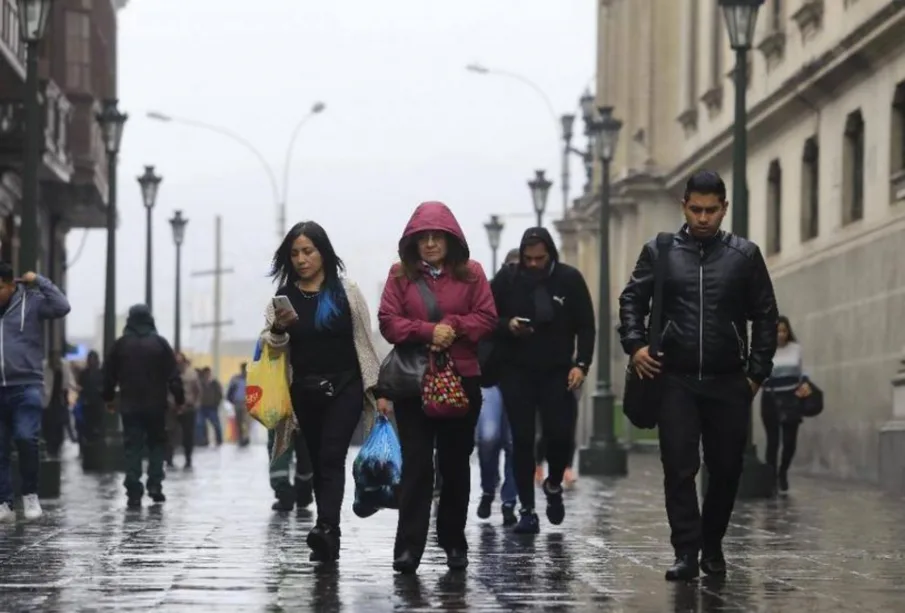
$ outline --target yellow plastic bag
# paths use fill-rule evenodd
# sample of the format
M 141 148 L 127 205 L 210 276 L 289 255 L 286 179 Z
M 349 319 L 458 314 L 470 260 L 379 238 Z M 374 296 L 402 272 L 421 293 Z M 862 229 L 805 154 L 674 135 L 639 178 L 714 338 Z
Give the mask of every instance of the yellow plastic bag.
M 278 424 L 292 414 L 292 408 L 289 390 L 286 351 L 277 351 L 263 343 L 259 354 L 256 350 L 256 359 L 247 367 L 246 405 L 249 415 L 270 430 L 276 428 Z

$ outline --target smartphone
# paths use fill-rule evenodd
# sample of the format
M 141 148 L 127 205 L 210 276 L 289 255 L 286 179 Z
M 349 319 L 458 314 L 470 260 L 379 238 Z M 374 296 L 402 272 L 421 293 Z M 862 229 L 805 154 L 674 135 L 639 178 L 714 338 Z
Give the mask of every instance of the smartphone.
M 295 310 L 290 300 L 286 295 L 281 295 L 273 297 L 273 305 L 276 310 L 286 310 L 295 313 Z
M 524 325 L 530 325 L 532 321 L 530 318 L 520 317 L 515 317 L 515 319 L 519 322 Z

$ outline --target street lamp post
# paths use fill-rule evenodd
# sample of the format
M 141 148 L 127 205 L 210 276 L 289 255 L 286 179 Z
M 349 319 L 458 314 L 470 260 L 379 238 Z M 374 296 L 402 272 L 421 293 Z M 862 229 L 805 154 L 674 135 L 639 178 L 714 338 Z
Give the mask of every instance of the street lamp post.
M 189 219 L 182 217 L 182 210 L 177 210 L 169 221 L 172 228 L 174 242 L 176 249 L 175 290 L 175 313 L 174 348 L 177 352 L 181 350 L 181 250 L 185 234 L 185 228 Z
M 107 242 L 103 348 L 105 357 L 108 355 L 116 336 L 115 326 L 116 322 L 116 236 L 117 214 L 117 180 L 116 175 L 118 156 L 121 144 L 124 125 L 129 117 L 118 110 L 118 100 L 108 99 L 103 102 L 102 111 L 97 114 L 96 119 L 101 126 L 108 164 L 107 182 L 108 186 L 107 221 Z
M 155 204 L 159 187 L 163 177 L 156 174 L 153 165 L 146 165 L 144 174 L 136 178 L 140 186 L 147 217 L 146 222 L 146 269 L 145 302 L 153 314 L 152 298 L 153 294 L 152 249 L 152 211 Z
M 601 107 L 598 112 L 598 119 L 593 126 L 595 141 L 595 152 L 602 166 L 601 178 L 599 224 L 600 259 L 599 268 L 597 357 L 596 361 L 597 379 L 596 388 L 593 398 L 593 432 L 589 446 L 579 451 L 579 465 L 582 474 L 605 476 L 625 476 L 628 472 L 626 448 L 617 441 L 615 434 L 615 401 L 611 384 L 611 342 L 612 336 L 610 290 L 610 262 L 609 243 L 610 167 L 623 123 L 612 116 L 613 107 Z
M 492 270 L 491 275 L 496 274 L 498 267 L 498 251 L 500 244 L 501 236 L 504 226 L 498 215 L 491 215 L 490 220 L 484 224 L 492 254 Z
M 588 141 L 586 150 L 582 151 L 572 146 L 571 142 L 574 135 L 574 123 L 576 116 L 572 114 L 561 115 L 562 135 L 564 143 L 562 180 L 563 178 L 563 194 L 564 200 L 568 201 L 570 185 L 569 154 L 575 154 L 581 158 L 585 169 L 586 177 L 586 182 L 583 190 L 584 194 L 589 194 L 591 189 L 593 166 L 593 155 L 592 146 L 593 133 L 592 126 L 594 122 L 596 110 L 594 105 L 595 97 L 586 89 L 579 101 L 580 108 L 584 125 L 584 133 Z
M 24 97 L 26 116 L 26 131 L 23 176 L 22 220 L 19 248 L 19 267 L 22 272 L 36 270 L 40 242 L 38 235 L 38 204 L 39 190 L 38 171 L 43 140 L 41 133 L 43 124 L 41 117 L 41 106 L 39 102 L 38 47 L 44 35 L 48 19 L 52 6 L 52 0 L 18 0 L 19 29 L 21 38 L 26 46 L 26 81 Z
M 107 226 L 106 277 L 105 289 L 103 353 L 105 365 L 116 336 L 116 249 L 117 203 L 117 162 L 122 140 L 123 129 L 128 116 L 118 110 L 118 101 L 114 99 L 105 99 L 102 104 L 102 108 L 95 118 L 101 127 L 108 165 L 107 181 L 108 191 L 106 218 Z M 118 417 L 114 413 L 106 412 L 99 418 L 102 423 L 90 425 L 90 431 L 95 432 L 95 437 L 83 457 L 83 469 L 88 470 L 115 471 L 122 470 L 125 464 L 124 451 Z
M 735 111 L 733 131 L 733 161 L 732 232 L 742 237 L 748 237 L 747 147 L 747 119 L 746 96 L 748 76 L 747 55 L 752 47 L 758 12 L 764 0 L 719 0 L 724 16 L 730 43 L 735 53 L 736 60 L 734 74 L 735 100 Z M 753 440 L 754 421 L 752 411 L 744 460 L 744 468 L 738 492 L 739 499 L 760 499 L 772 496 L 775 476 L 772 468 L 759 460 Z
M 528 181 L 528 185 L 532 196 L 533 205 L 536 216 L 536 223 L 537 227 L 543 227 L 543 217 L 546 207 L 549 193 L 552 183 L 545 176 L 545 171 L 541 170 L 536 170 L 534 179 Z

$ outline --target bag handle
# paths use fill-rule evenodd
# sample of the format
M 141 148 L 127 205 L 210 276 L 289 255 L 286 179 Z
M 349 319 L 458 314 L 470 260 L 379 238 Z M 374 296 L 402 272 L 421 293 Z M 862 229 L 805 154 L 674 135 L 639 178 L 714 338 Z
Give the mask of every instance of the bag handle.
M 674 238 L 674 233 L 663 232 L 658 234 L 656 239 L 657 255 L 654 265 L 654 285 L 651 310 L 649 320 L 649 343 L 651 355 L 656 355 L 660 350 L 664 288 L 668 265 L 668 257 Z
M 433 323 L 439 322 L 443 316 L 442 312 L 439 307 L 435 296 L 423 277 L 419 275 L 415 281 L 424 303 L 427 309 L 428 315 L 428 320 Z

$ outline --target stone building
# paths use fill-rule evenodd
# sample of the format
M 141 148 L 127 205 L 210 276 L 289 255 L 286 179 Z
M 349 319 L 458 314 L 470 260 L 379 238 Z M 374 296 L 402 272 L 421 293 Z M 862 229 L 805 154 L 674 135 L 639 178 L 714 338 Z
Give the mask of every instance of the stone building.
M 789 316 L 804 347 L 806 366 L 826 394 L 826 413 L 802 426 L 796 467 L 817 474 L 876 481 L 879 473 L 878 432 L 891 413 L 891 381 L 905 341 L 905 205 L 905 3 L 899 0 L 767 0 L 760 12 L 753 51 L 749 54 L 748 127 L 749 236 L 761 246 L 773 275 L 781 312 Z M 731 193 L 734 58 L 716 1 L 710 0 L 603 0 L 599 3 L 598 104 L 611 104 L 624 125 L 612 173 L 611 271 L 614 306 L 644 240 L 659 231 L 676 229 L 680 222 L 679 200 L 685 178 L 698 167 L 714 168 L 724 176 Z M 597 203 L 580 199 L 559 224 L 565 256 L 584 271 L 592 286 L 596 285 L 599 257 L 596 245 Z M 625 360 L 617 343 L 612 357 L 617 381 Z

